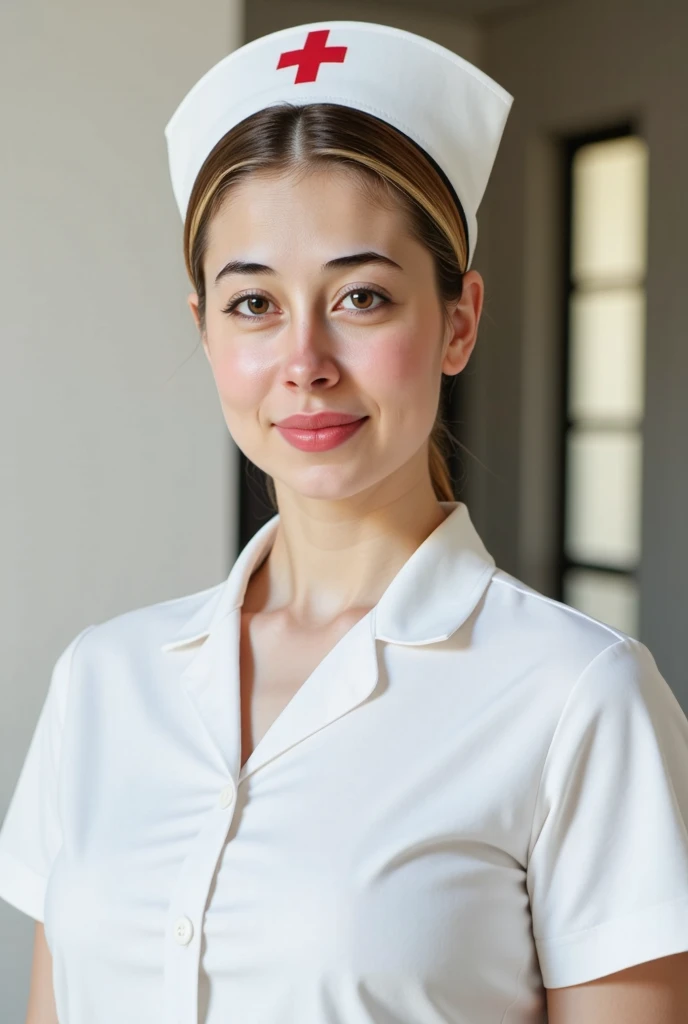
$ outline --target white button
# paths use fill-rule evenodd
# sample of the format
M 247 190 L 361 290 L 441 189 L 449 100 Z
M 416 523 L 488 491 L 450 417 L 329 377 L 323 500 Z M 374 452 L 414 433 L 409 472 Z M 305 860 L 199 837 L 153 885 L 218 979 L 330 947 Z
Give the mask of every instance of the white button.
M 219 800 L 220 807 L 225 808 L 229 807 L 232 803 L 234 799 L 234 790 L 233 786 L 229 785 L 222 789 Z
M 193 925 L 190 919 L 186 917 L 180 917 L 176 922 L 174 926 L 174 935 L 177 942 L 181 945 L 185 945 L 189 943 L 193 935 Z

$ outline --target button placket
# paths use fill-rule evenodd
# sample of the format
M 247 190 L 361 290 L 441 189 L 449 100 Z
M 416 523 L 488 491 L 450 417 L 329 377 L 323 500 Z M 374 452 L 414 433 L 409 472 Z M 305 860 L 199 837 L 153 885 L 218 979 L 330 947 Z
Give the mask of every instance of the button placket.
M 188 854 L 182 865 L 175 885 L 170 895 L 165 942 L 164 980 L 166 1020 L 173 1024 L 198 1024 L 198 990 L 203 921 L 209 890 L 223 849 L 233 815 L 216 811 L 208 813 L 200 830 L 190 845 Z M 218 802 L 229 807 L 235 806 L 236 788 L 232 785 L 227 785 L 221 789 Z
M 235 797 L 235 788 L 231 784 L 224 787 L 221 791 L 219 799 L 219 806 L 223 809 L 227 809 L 233 804 Z
M 176 922 L 174 928 L 174 935 L 177 942 L 181 945 L 186 945 L 190 942 L 194 932 L 193 923 L 189 918 L 184 916 L 179 918 Z

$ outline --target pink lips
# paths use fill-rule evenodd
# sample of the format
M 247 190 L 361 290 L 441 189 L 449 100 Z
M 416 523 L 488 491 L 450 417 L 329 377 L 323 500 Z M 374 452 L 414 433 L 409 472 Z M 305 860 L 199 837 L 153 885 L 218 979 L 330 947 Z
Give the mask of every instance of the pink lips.
M 292 446 L 305 451 L 324 451 L 336 447 L 355 434 L 369 417 L 359 417 L 348 414 L 328 412 L 309 414 L 298 414 L 291 416 L 275 424 L 279 432 Z

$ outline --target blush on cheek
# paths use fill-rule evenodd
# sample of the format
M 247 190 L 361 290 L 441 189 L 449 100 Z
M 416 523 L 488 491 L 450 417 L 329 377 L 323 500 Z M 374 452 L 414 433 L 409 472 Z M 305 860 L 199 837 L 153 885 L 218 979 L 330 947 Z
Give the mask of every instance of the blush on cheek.
M 421 380 L 426 378 L 430 372 L 432 363 L 431 354 L 427 347 L 427 342 L 420 333 L 411 334 L 397 331 L 370 347 L 370 356 L 365 373 L 367 379 L 384 381 L 386 388 L 391 385 L 405 388 L 415 383 L 417 387 Z
M 222 361 L 214 366 L 214 375 L 217 389 L 224 405 L 239 410 L 248 410 L 258 407 L 269 389 L 271 376 L 264 364 L 253 358 L 234 354 L 231 358 L 225 357 Z

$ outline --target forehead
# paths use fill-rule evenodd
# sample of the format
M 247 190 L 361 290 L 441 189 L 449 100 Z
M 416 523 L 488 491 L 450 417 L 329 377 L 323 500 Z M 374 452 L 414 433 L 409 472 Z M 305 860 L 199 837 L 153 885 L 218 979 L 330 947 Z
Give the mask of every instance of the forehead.
M 209 230 L 209 247 L 219 244 L 225 247 L 228 242 L 245 245 L 253 240 L 290 241 L 297 244 L 300 239 L 312 241 L 314 236 L 360 242 L 362 230 L 371 241 L 392 243 L 410 235 L 407 211 L 402 201 L 394 198 L 390 191 L 371 182 L 368 176 L 335 164 L 326 164 L 319 168 L 278 173 L 257 172 L 249 174 L 231 187 L 222 205 L 214 217 Z

